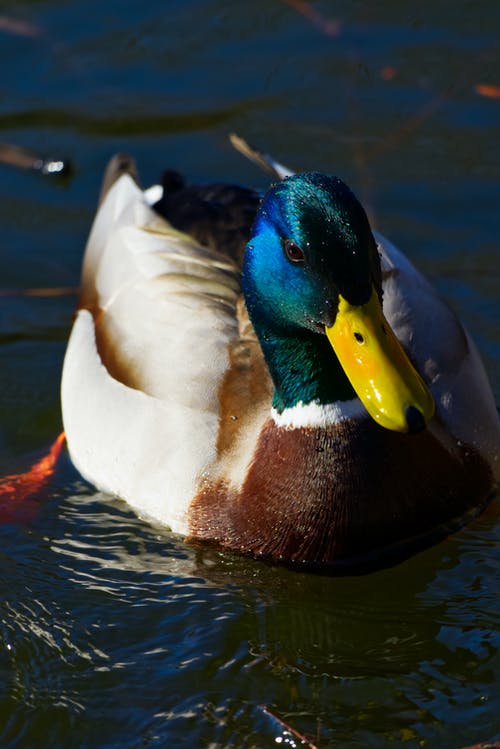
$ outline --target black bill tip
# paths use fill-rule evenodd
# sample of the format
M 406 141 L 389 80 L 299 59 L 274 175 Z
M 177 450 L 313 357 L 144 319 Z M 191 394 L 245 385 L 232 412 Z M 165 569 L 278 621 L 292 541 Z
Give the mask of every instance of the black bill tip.
M 408 406 L 405 412 L 405 416 L 408 428 L 408 432 L 412 434 L 418 433 L 424 430 L 426 426 L 426 422 L 424 417 L 422 413 L 419 409 L 414 406 Z

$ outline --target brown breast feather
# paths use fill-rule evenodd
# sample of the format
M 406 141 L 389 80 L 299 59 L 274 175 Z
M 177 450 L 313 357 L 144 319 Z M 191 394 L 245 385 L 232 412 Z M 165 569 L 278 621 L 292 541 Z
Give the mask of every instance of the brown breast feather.
M 241 488 L 233 487 L 220 477 L 204 486 L 190 506 L 190 532 L 192 538 L 219 543 L 226 547 L 279 562 L 318 566 L 341 565 L 376 566 L 396 561 L 444 536 L 468 514 L 484 505 L 493 485 L 490 469 L 473 450 L 458 443 L 448 450 L 429 429 L 418 435 L 402 435 L 383 429 L 370 420 L 346 422 L 324 428 L 283 429 L 268 419 L 263 426 Z

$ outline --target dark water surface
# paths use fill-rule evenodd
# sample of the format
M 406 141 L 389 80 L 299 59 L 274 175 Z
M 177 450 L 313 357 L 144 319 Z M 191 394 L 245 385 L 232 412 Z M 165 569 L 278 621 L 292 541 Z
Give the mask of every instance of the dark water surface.
M 264 1 L 223 3 L 217 0 L 0 2 L 0 140 L 72 159 L 75 172 L 65 181 L 0 166 L 0 475 L 23 471 L 40 459 L 61 428 L 58 395 L 60 370 L 75 296 L 27 296 L 14 290 L 77 286 L 82 252 L 107 158 L 119 149 L 136 155 L 145 183 L 156 180 L 164 166 L 179 167 L 195 180 L 230 179 L 265 187 L 267 178 L 230 149 L 225 134 L 235 130 L 296 168 L 318 168 L 340 174 L 367 204 L 378 228 L 395 240 L 428 275 L 464 319 L 479 346 L 500 402 L 500 275 L 499 252 L 500 100 L 488 86 L 500 86 L 500 6 L 496 0 L 406 3 Z M 166 530 L 141 521 L 121 502 L 96 492 L 79 478 L 65 455 L 52 479 L 28 503 L 2 502 L 0 512 L 0 744 L 2 748 L 268 747 L 293 744 L 271 711 L 322 747 L 459 747 L 500 736 L 500 636 L 498 500 L 470 526 L 438 546 L 393 569 L 358 578 L 314 577 L 188 546 Z

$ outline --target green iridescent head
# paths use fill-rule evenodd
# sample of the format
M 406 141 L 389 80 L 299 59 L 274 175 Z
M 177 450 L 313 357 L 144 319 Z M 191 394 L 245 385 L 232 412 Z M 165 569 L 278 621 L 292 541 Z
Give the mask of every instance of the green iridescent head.
M 246 252 L 243 280 L 245 293 L 251 316 L 263 314 L 271 317 L 274 325 L 289 329 L 295 325 L 315 331 L 334 321 L 339 293 L 353 304 L 362 304 L 370 298 L 374 282 L 380 293 L 380 264 L 375 242 L 364 209 L 348 187 L 338 178 L 314 172 L 293 176 L 273 186 L 266 195 L 260 208 Z
M 243 270 L 243 287 L 249 313 L 261 343 L 275 386 L 274 406 L 281 411 L 300 402 L 328 403 L 360 397 L 370 414 L 383 426 L 401 431 L 419 431 L 432 415 L 434 406 L 428 390 L 411 365 L 383 316 L 381 306 L 382 292 L 380 259 L 365 211 L 351 191 L 340 179 L 315 172 L 295 175 L 273 186 L 266 195 L 259 210 L 246 251 Z M 388 373 L 380 380 L 373 375 L 380 368 Z

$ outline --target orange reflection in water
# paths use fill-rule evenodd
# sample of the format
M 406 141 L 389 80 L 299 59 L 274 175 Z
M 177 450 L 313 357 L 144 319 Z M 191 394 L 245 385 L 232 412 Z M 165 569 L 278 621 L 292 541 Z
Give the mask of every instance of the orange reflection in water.
M 0 522 L 8 522 L 15 519 L 20 520 L 27 520 L 34 516 L 37 510 L 37 504 L 32 500 L 37 499 L 37 495 L 54 473 L 56 465 L 65 441 L 65 435 L 63 431 L 56 439 L 47 453 L 26 472 L 8 475 L 0 479 Z

